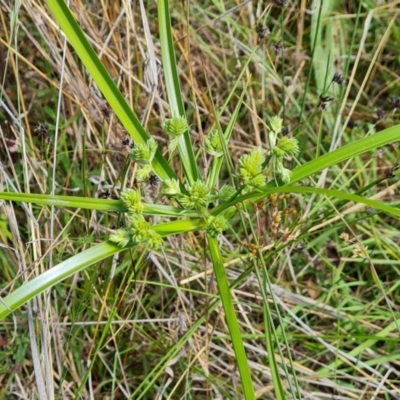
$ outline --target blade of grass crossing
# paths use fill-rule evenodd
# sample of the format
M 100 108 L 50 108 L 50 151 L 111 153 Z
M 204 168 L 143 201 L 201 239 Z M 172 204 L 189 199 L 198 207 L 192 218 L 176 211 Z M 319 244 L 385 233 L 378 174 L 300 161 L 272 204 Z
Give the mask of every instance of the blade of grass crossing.
M 326 154 L 298 167 L 293 170 L 290 184 L 292 184 L 321 171 L 326 168 L 339 163 L 357 155 L 367 152 L 400 140 L 400 125 L 396 125 L 370 136 L 366 137 L 342 147 L 332 152 Z M 272 186 L 276 185 L 276 181 L 272 181 L 267 185 Z
M 285 394 L 280 377 L 279 371 L 275 357 L 274 346 L 272 342 L 272 334 L 270 316 L 270 311 L 268 307 L 264 307 L 264 319 L 266 326 L 265 337 L 267 345 L 267 351 L 268 355 L 269 365 L 271 369 L 271 374 L 275 391 L 276 399 L 279 400 L 285 400 Z
M 92 210 L 105 211 L 126 212 L 127 208 L 121 200 L 90 198 L 71 196 L 64 196 L 40 194 L 31 194 L 10 192 L 0 192 L 0 200 L 6 200 L 27 203 L 33 203 L 39 205 L 62 207 L 78 208 Z M 146 215 L 158 216 L 185 217 L 198 217 L 201 215 L 195 210 L 184 210 L 172 206 L 155 204 L 143 204 L 143 213 Z
M 61 207 L 79 208 L 86 209 L 104 211 L 113 211 L 122 212 L 127 210 L 122 201 L 106 199 L 87 198 L 74 196 L 64 196 L 40 194 L 21 193 L 9 192 L 0 192 L 0 200 L 6 200 L 27 203 L 33 203 L 39 205 L 43 205 Z
M 147 142 L 149 136 L 134 113 L 130 108 L 128 104 L 90 44 L 68 8 L 63 0 L 46 0 L 47 5 L 54 15 L 56 19 L 75 51 L 113 110 L 134 141 L 140 143 Z M 176 178 L 176 176 L 167 162 L 158 149 L 151 165 L 155 172 L 162 180 L 168 178 Z
M 247 200 L 250 200 L 254 202 L 258 202 L 271 194 L 280 193 L 300 193 L 304 194 L 306 193 L 323 195 L 329 197 L 347 200 L 349 202 L 360 203 L 378 210 L 380 210 L 395 216 L 400 217 L 400 211 L 397 207 L 391 206 L 383 202 L 373 200 L 356 195 L 351 194 L 336 190 L 324 189 L 313 187 L 289 186 L 283 186 L 274 188 L 266 187 L 258 192 L 254 192 L 239 196 L 232 200 L 216 207 L 212 210 L 211 215 L 218 215 L 227 209 L 237 204 Z
M 1 299 L 0 306 L 0 320 L 2 320 L 11 313 L 39 294 L 65 279 L 83 270 L 93 264 L 113 255 L 121 250 L 121 248 L 109 242 L 105 242 L 72 257 L 64 261 L 14 290 L 5 297 Z
M 209 236 L 207 236 L 210 254 L 212 261 L 215 275 L 222 304 L 224 309 L 226 321 L 228 326 L 229 332 L 236 358 L 236 362 L 239 372 L 242 384 L 243 393 L 246 400 L 255 400 L 255 394 L 248 362 L 244 347 L 242 338 L 233 303 L 227 278 L 223 264 L 223 262 L 217 239 Z

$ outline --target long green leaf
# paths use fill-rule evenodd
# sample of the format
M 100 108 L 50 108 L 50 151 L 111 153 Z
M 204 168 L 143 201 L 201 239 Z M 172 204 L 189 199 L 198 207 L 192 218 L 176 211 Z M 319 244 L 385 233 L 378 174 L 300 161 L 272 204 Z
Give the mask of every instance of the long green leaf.
M 135 141 L 140 143 L 145 142 L 149 139 L 149 136 L 119 90 L 83 33 L 63 0 L 46 0 L 48 6 L 53 13 L 56 19 L 75 51 L 113 110 L 127 131 Z M 166 178 L 177 178 L 167 162 L 163 157 L 160 151 L 157 151 L 152 166 L 155 172 L 162 180 Z
M 65 261 L 50 269 L 14 290 L 0 301 L 0 320 L 2 320 L 11 313 L 39 294 L 74 274 L 83 270 L 93 264 L 113 255 L 121 250 L 121 248 L 109 242 L 104 242 L 72 257 Z
M 0 199 L 5 200 L 21 202 L 60 207 L 78 208 L 105 211 L 109 211 L 122 212 L 127 210 L 122 201 L 118 200 L 101 199 L 72 196 L 64 196 L 41 194 L 6 192 L 0 192 Z
M 236 315 L 224 266 L 217 239 L 209 236 L 207 236 L 210 254 L 219 291 L 219 293 L 225 314 L 225 318 L 227 323 L 236 359 L 236 362 L 240 375 L 245 400 L 251 400 L 255 399 L 255 395 L 249 366 L 243 343 L 242 337 Z
M 361 203 L 381 211 L 400 217 L 400 209 L 386 204 L 382 202 L 369 199 L 360 196 L 347 193 L 341 191 L 312 187 L 290 186 L 283 186 L 281 187 L 276 187 L 272 188 L 268 187 L 261 190 L 240 196 L 229 202 L 221 204 L 212 211 L 211 214 L 218 215 L 225 210 L 237 204 L 247 200 L 257 202 L 271 194 L 278 193 L 306 193 L 324 195 L 328 197 L 332 197 L 350 201 L 357 203 Z
M 366 137 L 344 146 L 332 152 L 328 153 L 294 169 L 292 173 L 290 184 L 291 184 L 308 177 L 329 167 L 368 151 L 375 150 L 381 147 L 400 140 L 400 125 L 396 125 L 370 136 Z M 276 182 L 270 182 L 268 186 L 275 186 Z
M 174 46 L 172 35 L 170 17 L 169 4 L 168 0 L 158 0 L 158 12 L 160 41 L 162 54 L 162 59 L 165 81 L 168 97 L 168 101 L 171 109 L 172 117 L 186 116 L 181 92 L 176 64 Z M 180 153 L 181 159 L 187 179 L 191 183 L 199 179 L 200 175 L 194 154 L 189 131 L 189 129 L 181 136 L 178 147 Z
M 126 212 L 127 210 L 122 201 L 120 200 L 90 198 L 71 196 L 64 196 L 41 194 L 36 194 L 8 192 L 0 192 L 0 200 L 6 200 L 60 207 L 79 208 L 93 210 L 103 211 Z M 192 210 L 184 210 L 172 206 L 153 204 L 143 204 L 143 214 L 147 215 L 158 216 L 179 217 L 186 216 L 199 217 L 199 212 Z
M 115 245 L 110 242 L 104 242 L 72 257 L 31 280 L 25 283 L 20 287 L 12 292 L 0 301 L 0 321 L 2 319 L 34 297 L 58 283 L 76 273 L 83 270 L 89 266 L 110 256 L 124 249 Z M 181 220 L 164 223 L 154 226 L 153 229 L 163 237 L 173 234 L 178 234 L 184 232 L 201 230 L 205 228 L 205 223 L 203 219 L 190 219 L 188 220 Z

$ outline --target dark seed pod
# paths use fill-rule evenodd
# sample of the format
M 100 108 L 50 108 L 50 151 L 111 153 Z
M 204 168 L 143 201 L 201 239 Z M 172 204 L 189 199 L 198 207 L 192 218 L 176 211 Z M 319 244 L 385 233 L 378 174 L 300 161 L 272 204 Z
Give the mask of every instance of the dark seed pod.
M 101 108 L 101 112 L 105 118 L 109 118 L 111 115 L 112 111 L 109 107 L 105 106 Z
M 273 49 L 277 52 L 275 53 L 281 54 L 284 48 L 284 46 L 282 41 L 280 41 L 278 42 L 273 45 Z
M 270 31 L 268 27 L 264 27 L 263 25 L 259 24 L 257 24 L 256 29 L 256 31 L 258 35 L 257 44 L 260 44 L 270 33 Z
M 156 175 L 151 175 L 149 178 L 149 184 L 154 187 L 158 185 L 159 179 Z
M 344 79 L 342 74 L 338 72 L 336 72 L 333 77 L 332 81 L 338 84 L 338 85 L 342 85 L 344 83 Z
M 47 134 L 48 130 L 48 125 L 45 123 L 41 124 L 40 123 L 38 127 L 35 128 L 33 132 L 37 135 L 39 136 L 43 136 Z
M 274 0 L 271 2 L 275 5 L 279 7 L 283 7 L 286 6 L 286 5 L 288 1 L 286 0 Z

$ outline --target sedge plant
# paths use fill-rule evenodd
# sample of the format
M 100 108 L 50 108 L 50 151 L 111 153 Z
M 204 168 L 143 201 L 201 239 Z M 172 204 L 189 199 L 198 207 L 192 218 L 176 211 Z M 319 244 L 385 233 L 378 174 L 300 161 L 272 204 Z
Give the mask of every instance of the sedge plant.
M 245 349 L 243 335 L 238 319 L 238 311 L 231 292 L 236 283 L 228 281 L 219 239 L 226 232 L 234 231 L 238 215 L 243 218 L 254 205 L 267 201 L 273 207 L 277 198 L 284 199 L 287 194 L 310 194 L 335 199 L 337 205 L 355 202 L 399 217 L 400 212 L 396 207 L 364 197 L 360 193 L 350 194 L 344 191 L 298 185 L 303 179 L 313 178 L 327 168 L 400 139 L 400 126 L 395 126 L 334 150 L 292 169 L 290 161 L 296 160 L 301 150 L 297 138 L 285 136 L 285 120 L 278 114 L 268 116 L 268 144 L 242 153 L 236 163 L 229 149 L 231 136 L 243 102 L 245 91 L 239 92 L 237 85 L 244 75 L 246 63 L 224 106 L 215 112 L 216 122 L 205 137 L 200 157 L 195 152 L 191 135 L 191 121 L 187 120 L 180 84 L 171 29 L 169 2 L 165 0 L 158 1 L 158 17 L 164 78 L 167 91 L 170 115 L 159 123 L 168 139 L 168 154 L 162 154 L 159 143 L 148 133 L 130 107 L 94 51 L 63 0 L 48 0 L 47 4 L 64 34 L 115 114 L 135 143 L 129 154 L 130 161 L 134 166 L 137 182 L 145 182 L 155 176 L 162 186 L 156 199 L 163 198 L 163 203 L 147 203 L 140 188 L 125 189 L 119 200 L 97 199 L 69 196 L 43 195 L 9 191 L 0 193 L 1 200 L 52 206 L 115 212 L 121 215 L 126 224 L 114 230 L 107 240 L 62 262 L 16 288 L 1 299 L 0 306 L 1 321 L 36 296 L 69 277 L 104 259 L 133 248 L 144 248 L 149 252 L 162 249 L 165 237 L 193 233 L 204 235 L 206 255 L 211 261 L 218 289 L 218 299 L 209 305 L 209 312 L 222 304 L 241 384 L 238 391 L 244 399 L 256 399 L 252 373 Z M 268 304 L 269 291 L 263 288 L 263 311 L 265 318 L 265 340 L 267 351 L 271 356 L 268 360 L 276 398 L 284 399 L 288 390 L 298 393 L 298 381 L 289 379 L 288 370 L 281 371 L 274 356 L 276 332 L 272 319 L 273 311 Z M 253 272 L 261 282 L 267 269 L 261 246 L 256 242 L 251 250 L 253 257 L 248 273 Z M 232 97 L 236 102 L 235 111 L 224 130 L 218 120 Z M 300 233 L 294 225 L 292 231 L 282 232 L 282 243 L 294 242 Z M 133 393 L 131 398 L 140 399 L 145 385 L 157 378 L 161 367 Z M 182 177 L 178 177 L 172 166 L 178 155 L 183 171 Z M 276 212 L 269 224 L 278 230 L 282 214 Z M 230 183 L 223 182 L 221 176 L 227 168 L 230 172 Z M 205 174 L 201 173 L 201 161 L 205 159 L 209 164 Z M 185 335 L 190 335 L 203 322 L 201 318 Z M 154 224 L 148 221 L 155 216 L 160 221 Z M 177 351 L 169 358 L 177 357 Z

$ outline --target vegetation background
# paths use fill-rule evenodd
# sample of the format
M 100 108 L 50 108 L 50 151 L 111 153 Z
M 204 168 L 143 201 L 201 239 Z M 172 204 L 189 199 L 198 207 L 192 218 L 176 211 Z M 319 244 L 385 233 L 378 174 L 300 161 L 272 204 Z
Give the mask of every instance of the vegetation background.
M 271 196 L 230 220 L 231 228 L 219 238 L 257 399 L 400 399 L 399 221 L 397 217 L 357 204 L 313 194 L 299 193 Z M 301 151 L 297 159 L 287 160 L 287 166 L 302 165 L 336 149 L 400 123 L 400 1 L 204 1 L 170 1 L 172 31 L 180 82 L 192 140 L 202 174 L 206 175 L 210 164 L 203 150 L 204 138 L 216 122 L 216 110 L 224 109 L 218 123 L 224 128 L 232 120 L 240 95 L 244 96 L 228 147 L 234 166 L 241 155 L 259 145 L 268 150 L 268 127 L 271 116 L 281 115 L 288 135 L 298 139 Z M 32 303 L 32 315 L 21 309 L 0 324 L 0 398 L 121 399 L 235 399 L 243 397 L 223 307 L 210 305 L 219 297 L 202 232 L 168 237 L 160 251 L 133 248 L 94 265 L 68 279 Z M 17 192 L 117 199 L 122 176 L 128 187 L 136 187 L 134 167 L 126 162 L 131 141 L 64 36 L 44 0 L 0 1 L 0 192 L 14 188 Z M 140 121 L 168 158 L 166 138 L 160 126 L 169 113 L 160 52 L 157 4 L 152 1 L 70 1 L 69 5 L 79 25 Z M 34 205 L 3 201 L 0 208 L 0 293 L 2 297 L 26 280 L 108 238 L 121 221 L 118 213 Z M 300 182 L 301 186 L 328 188 L 379 200 L 398 206 L 398 146 L 394 143 L 344 161 Z M 159 182 L 148 182 L 140 186 L 147 203 L 166 201 L 159 194 Z M 181 158 L 169 158 L 174 171 L 183 177 Z M 221 185 L 230 179 L 230 170 L 226 168 L 218 178 Z M 279 371 L 271 371 L 270 359 L 276 359 Z M 272 353 L 265 336 L 272 335 Z M 264 309 L 271 309 L 271 325 Z

